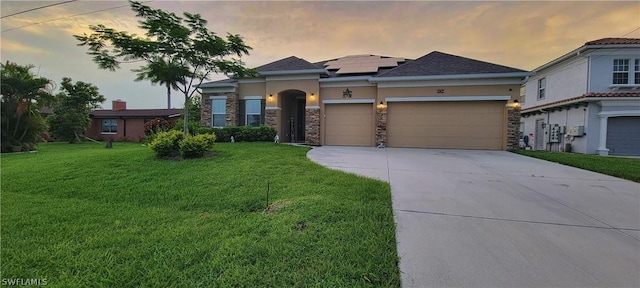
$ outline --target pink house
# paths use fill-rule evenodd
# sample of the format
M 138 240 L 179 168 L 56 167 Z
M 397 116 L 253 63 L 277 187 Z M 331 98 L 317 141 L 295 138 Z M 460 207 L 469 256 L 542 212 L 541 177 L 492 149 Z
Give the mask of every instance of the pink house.
M 156 118 L 160 118 L 170 121 L 177 121 L 182 113 L 182 109 L 126 109 L 126 101 L 116 100 L 112 101 L 112 110 L 95 110 L 90 113 L 92 124 L 85 132 L 85 136 L 98 140 L 128 141 L 139 142 L 143 140 L 145 135 L 144 123 Z

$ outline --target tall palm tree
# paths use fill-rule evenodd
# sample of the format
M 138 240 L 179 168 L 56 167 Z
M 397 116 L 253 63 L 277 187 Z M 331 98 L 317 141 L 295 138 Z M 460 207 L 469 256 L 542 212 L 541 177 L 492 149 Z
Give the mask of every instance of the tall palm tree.
M 188 68 L 173 60 L 167 61 L 165 58 L 157 57 L 148 62 L 148 64 L 138 69 L 131 70 L 138 73 L 135 81 L 149 80 L 153 84 L 165 85 L 167 89 L 167 108 L 171 109 L 171 89 L 178 89 L 178 84 L 185 84 L 185 77 L 189 76 L 190 72 Z

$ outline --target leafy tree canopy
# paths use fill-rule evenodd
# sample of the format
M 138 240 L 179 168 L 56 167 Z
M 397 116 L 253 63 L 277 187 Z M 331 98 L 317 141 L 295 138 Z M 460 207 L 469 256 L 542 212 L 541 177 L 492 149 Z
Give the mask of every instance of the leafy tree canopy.
M 27 150 L 33 149 L 37 143 L 45 136 L 47 128 L 46 123 L 40 114 L 39 109 L 54 102 L 54 98 L 51 92 L 53 89 L 53 82 L 46 78 L 35 75 L 30 71 L 35 67 L 32 65 L 20 65 L 8 61 L 4 64 L 1 64 L 0 75 L 1 113 L 1 141 L 2 151 L 6 152 L 11 150 L 13 146 L 20 147 Z
M 99 89 L 94 85 L 80 81 L 73 83 L 72 79 L 64 77 L 62 81 L 60 87 L 61 92 L 56 95 L 57 103 L 52 114 L 48 119 L 51 129 L 54 135 L 70 142 L 80 141 L 79 137 L 91 124 L 91 122 L 89 114 L 92 108 L 97 108 L 99 104 L 106 100 L 104 96 L 99 93 Z
M 133 71 L 138 73 L 138 80 L 147 79 L 154 83 L 163 83 L 169 87 L 174 87 L 185 95 L 184 107 L 188 107 L 189 98 L 193 95 L 199 85 L 215 73 L 223 73 L 230 77 L 255 76 L 255 70 L 246 68 L 243 62 L 232 56 L 240 57 L 247 55 L 252 48 L 244 43 L 243 38 L 236 34 L 228 34 L 223 38 L 208 30 L 207 21 L 198 14 L 184 12 L 182 17 L 160 9 L 155 9 L 135 1 L 130 1 L 131 8 L 141 20 L 138 21 L 140 28 L 146 31 L 144 37 L 113 29 L 100 24 L 88 26 L 94 33 L 73 36 L 79 41 L 79 46 L 88 46 L 87 54 L 92 55 L 99 68 L 114 71 L 123 63 L 135 61 L 144 61 L 145 65 Z M 185 122 L 188 122 L 188 108 L 183 112 Z M 171 73 L 165 73 L 167 67 L 171 68 Z

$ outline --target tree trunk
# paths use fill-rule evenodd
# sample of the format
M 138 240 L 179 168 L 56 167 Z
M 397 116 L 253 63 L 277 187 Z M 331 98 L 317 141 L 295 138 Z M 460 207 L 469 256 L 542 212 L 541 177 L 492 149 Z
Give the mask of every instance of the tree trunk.
M 19 114 L 16 112 L 17 119 L 16 121 L 16 125 L 14 129 L 14 131 L 12 135 L 12 138 L 17 140 L 16 138 L 17 132 L 18 134 L 18 129 L 20 125 L 21 119 L 22 121 L 22 115 L 24 114 L 24 110 L 23 112 Z M 19 106 L 20 106 L 20 102 L 18 102 L 18 108 L 16 109 L 20 109 Z
M 23 132 L 21 136 L 18 141 L 22 144 L 23 140 L 27 133 L 29 128 L 29 122 L 31 114 L 27 115 L 27 118 L 25 122 L 25 127 Z M 31 111 L 27 112 L 30 113 L 31 113 Z
M 183 115 L 184 115 L 183 119 L 184 123 L 183 128 L 183 133 L 186 137 L 188 134 L 188 109 L 189 101 L 189 97 L 185 92 L 185 99 L 183 111 Z
M 171 109 L 171 86 L 169 82 L 166 83 L 167 91 L 167 109 Z

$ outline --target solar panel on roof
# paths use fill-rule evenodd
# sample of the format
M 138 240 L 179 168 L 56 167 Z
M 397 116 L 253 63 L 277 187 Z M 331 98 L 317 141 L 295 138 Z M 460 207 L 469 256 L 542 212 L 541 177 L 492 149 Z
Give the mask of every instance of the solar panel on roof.
M 379 56 L 371 55 L 350 55 L 338 59 L 329 61 L 324 64 L 328 70 L 339 70 L 335 73 L 339 74 L 362 73 L 373 73 L 377 72 L 379 68 L 397 67 L 399 62 L 404 62 L 405 58 L 399 58 L 393 57 L 387 58 L 383 58 Z

